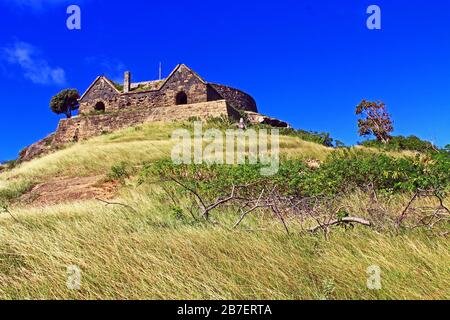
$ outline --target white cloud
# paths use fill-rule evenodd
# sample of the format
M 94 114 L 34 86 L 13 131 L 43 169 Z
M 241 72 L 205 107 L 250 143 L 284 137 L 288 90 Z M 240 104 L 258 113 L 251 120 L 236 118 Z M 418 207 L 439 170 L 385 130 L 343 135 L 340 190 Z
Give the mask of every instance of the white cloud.
M 13 44 L 1 49 L 2 55 L 2 59 L 11 65 L 16 65 L 20 67 L 23 72 L 24 77 L 36 84 L 48 85 L 49 84 L 64 85 L 66 81 L 65 71 L 59 67 L 51 67 L 47 61 L 42 56 L 37 48 L 26 42 L 17 41 Z

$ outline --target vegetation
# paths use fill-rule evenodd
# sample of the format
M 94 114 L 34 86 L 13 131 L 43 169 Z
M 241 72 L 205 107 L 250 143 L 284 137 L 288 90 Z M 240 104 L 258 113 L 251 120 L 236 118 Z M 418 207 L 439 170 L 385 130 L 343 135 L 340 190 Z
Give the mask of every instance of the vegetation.
M 317 143 L 324 146 L 329 147 L 334 147 L 334 140 L 329 133 L 325 132 L 320 133 L 312 131 L 307 131 L 298 129 L 288 128 L 280 128 L 280 134 L 290 136 L 296 137 L 302 140 Z M 335 141 L 340 145 L 342 144 L 338 141 Z
M 15 210 L 19 224 L 8 218 L 0 222 L 0 297 L 4 299 L 34 298 L 41 299 L 242 299 L 447 299 L 450 293 L 446 282 L 448 278 L 449 244 L 447 238 L 431 238 L 419 232 L 397 236 L 382 234 L 360 228 L 336 231 L 329 241 L 318 235 L 286 235 L 273 226 L 265 226 L 265 231 L 251 232 L 191 223 L 188 216 L 185 221 L 174 218 L 171 212 L 154 207 L 158 197 L 150 196 L 155 190 L 143 189 L 125 194 L 124 199 L 136 209 L 137 213 L 120 206 L 105 206 L 97 202 L 89 202 L 55 206 L 44 209 Z M 382 270 L 382 290 L 368 290 L 366 269 L 372 265 L 379 265 Z M 79 265 L 82 271 L 81 290 L 67 290 L 67 265 Z
M 391 117 L 387 111 L 386 106 L 383 102 L 372 102 L 364 100 L 356 107 L 356 115 L 360 116 L 360 119 L 358 121 L 359 132 L 360 136 L 375 136 L 377 140 L 383 143 L 388 143 L 391 138 L 390 134 L 394 131 L 393 123 L 392 122 Z
M 5 183 L 4 182 L 1 189 L 0 187 L 0 207 L 9 205 L 32 188 L 35 184 L 33 181 L 24 179 L 26 180 L 21 180 Z
M 122 183 L 124 183 L 126 178 L 130 178 L 130 174 L 129 170 L 128 165 L 125 161 L 123 161 L 118 164 L 111 167 L 110 171 L 107 175 L 107 179 L 111 181 L 112 180 L 116 180 Z
M 388 229 L 378 228 L 378 221 L 395 221 L 407 207 L 417 188 L 439 188 L 446 207 L 450 206 L 449 198 L 443 194 L 449 191 L 449 157 L 444 153 L 416 156 L 409 152 L 368 149 L 364 147 L 335 150 L 286 132 L 279 138 L 282 155 L 279 173 L 270 179 L 260 180 L 259 165 L 231 166 L 173 166 L 168 160 L 173 143 L 169 138 L 177 125 L 152 123 L 102 136 L 69 146 L 64 149 L 0 173 L 0 197 L 7 203 L 10 215 L 0 210 L 0 299 L 34 298 L 49 299 L 318 299 L 446 299 L 450 294 L 448 283 L 448 262 L 450 258 L 450 245 L 443 233 L 448 232 L 448 223 L 444 220 L 432 227 Z M 206 201 L 212 201 L 230 191 L 230 185 L 240 183 L 255 183 L 253 193 L 277 184 L 276 196 L 333 199 L 314 208 L 321 212 L 326 209 L 343 221 L 350 215 L 373 221 L 375 227 L 338 223 L 326 238 L 322 232 L 308 232 L 317 222 L 313 219 L 300 220 L 295 216 L 286 216 L 290 234 L 286 233 L 278 219 L 264 211 L 254 211 L 237 228 L 232 227 L 240 215 L 232 205 L 218 208 L 209 221 L 199 218 L 192 201 L 192 193 L 169 180 L 170 176 L 195 187 Z M 94 199 L 40 207 L 24 206 L 16 201 L 38 181 L 43 182 L 59 177 L 75 177 L 100 176 L 117 180 L 126 180 L 113 200 L 105 203 Z M 367 289 L 367 267 L 378 264 L 382 271 L 382 290 Z M 68 290 L 67 285 L 67 268 L 71 265 L 79 266 L 82 272 L 81 290 Z M 421 207 L 434 208 L 440 203 L 436 198 L 418 197 L 408 215 L 415 216 Z M 310 166 L 310 160 L 316 161 L 319 166 Z M 373 199 L 372 190 L 376 190 L 377 201 Z
M 428 157 L 394 157 L 387 154 L 377 154 L 362 150 L 349 150 L 345 149 L 331 153 L 319 168 L 311 168 L 301 160 L 286 160 L 281 163 L 277 174 L 268 178 L 260 175 L 262 164 L 229 166 L 200 164 L 184 165 L 175 165 L 169 160 L 164 160 L 146 165 L 142 171 L 140 181 L 145 181 L 147 177 L 159 176 L 163 178 L 175 178 L 183 180 L 190 188 L 194 188 L 203 193 L 208 193 L 212 197 L 216 197 L 233 185 L 245 185 L 257 182 L 258 187 L 252 187 L 258 190 L 264 188 L 269 189 L 275 185 L 286 194 L 299 194 L 305 196 L 335 196 L 339 194 L 347 194 L 355 191 L 372 189 L 377 192 L 390 193 L 398 193 L 413 192 L 420 189 L 425 190 L 433 190 L 450 191 L 450 155 L 440 154 Z
M 431 142 L 422 140 L 413 135 L 407 137 L 401 136 L 397 136 L 391 137 L 388 143 L 382 143 L 377 140 L 367 140 L 360 144 L 364 146 L 381 149 L 388 151 L 402 151 L 404 150 L 415 151 L 423 153 L 429 153 L 440 152 Z
M 116 82 L 112 82 L 114 86 L 118 91 L 123 92 L 124 87 L 123 84 L 120 84 Z
M 65 89 L 53 97 L 50 102 L 50 107 L 53 112 L 57 114 L 65 114 L 67 118 L 71 118 L 72 112 L 78 109 L 79 107 L 78 99 L 81 97 L 76 89 Z

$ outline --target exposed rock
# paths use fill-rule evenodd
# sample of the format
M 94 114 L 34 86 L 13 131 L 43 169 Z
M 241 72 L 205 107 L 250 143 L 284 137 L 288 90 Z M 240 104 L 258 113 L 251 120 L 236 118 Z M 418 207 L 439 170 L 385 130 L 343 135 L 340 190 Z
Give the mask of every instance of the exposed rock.
M 19 155 L 19 161 L 28 161 L 38 156 L 44 155 L 45 154 L 51 151 L 53 147 L 53 142 L 55 134 L 50 134 L 50 135 L 43 139 L 22 150 Z
M 253 124 L 265 124 L 269 125 L 273 127 L 286 128 L 290 127 L 290 125 L 286 122 L 273 118 L 254 112 L 246 112 L 248 119 L 249 122 Z
M 35 186 L 28 192 L 20 197 L 20 203 L 35 206 L 44 206 L 67 202 L 86 200 L 98 198 L 105 200 L 112 199 L 117 191 L 118 182 L 109 182 L 103 181 L 104 177 L 102 176 L 90 176 L 92 177 L 70 178 L 56 178 L 41 184 Z

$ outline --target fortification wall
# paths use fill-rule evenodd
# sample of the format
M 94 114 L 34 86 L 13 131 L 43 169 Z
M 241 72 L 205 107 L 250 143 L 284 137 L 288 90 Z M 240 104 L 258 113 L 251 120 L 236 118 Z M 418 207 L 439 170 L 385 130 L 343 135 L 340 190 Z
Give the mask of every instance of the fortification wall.
M 240 90 L 226 86 L 218 84 L 210 84 L 222 97 L 230 103 L 230 105 L 236 109 L 241 110 L 254 112 L 258 112 L 256 102 L 251 96 Z
M 192 117 L 197 117 L 204 120 L 215 117 L 227 116 L 235 119 L 239 116 L 238 112 L 228 105 L 224 99 L 218 101 L 204 102 L 187 105 L 180 105 L 165 107 L 157 107 L 150 109 L 141 109 L 125 111 L 109 114 L 90 116 L 80 116 L 69 119 L 64 119 L 60 121 L 52 145 L 58 145 L 82 140 L 117 130 L 141 124 L 146 122 L 161 121 L 175 121 L 186 120 Z
M 98 102 L 102 102 L 105 106 L 105 112 L 115 112 L 132 109 L 151 109 L 159 107 L 168 107 L 176 105 L 176 97 L 179 92 L 184 92 L 187 96 L 187 100 L 188 104 L 194 104 L 209 101 L 208 96 L 208 85 L 200 80 L 196 75 L 186 68 L 180 68 L 177 72 L 170 77 L 159 90 L 146 91 L 140 90 L 136 90 L 126 93 L 119 93 L 111 87 L 105 78 L 101 78 L 93 85 L 85 96 L 81 99 L 79 112 L 83 114 L 88 115 L 95 112 L 95 106 Z

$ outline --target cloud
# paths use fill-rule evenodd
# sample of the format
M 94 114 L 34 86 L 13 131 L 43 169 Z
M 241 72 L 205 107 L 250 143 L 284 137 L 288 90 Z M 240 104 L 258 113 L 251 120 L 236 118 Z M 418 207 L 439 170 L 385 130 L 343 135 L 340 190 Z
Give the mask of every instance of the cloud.
M 2 56 L 1 58 L 9 64 L 19 66 L 22 71 L 25 78 L 36 84 L 48 85 L 53 84 L 60 85 L 64 85 L 66 81 L 65 71 L 59 67 L 51 67 L 47 61 L 42 56 L 38 49 L 32 45 L 26 42 L 16 41 L 15 43 L 1 49 Z

